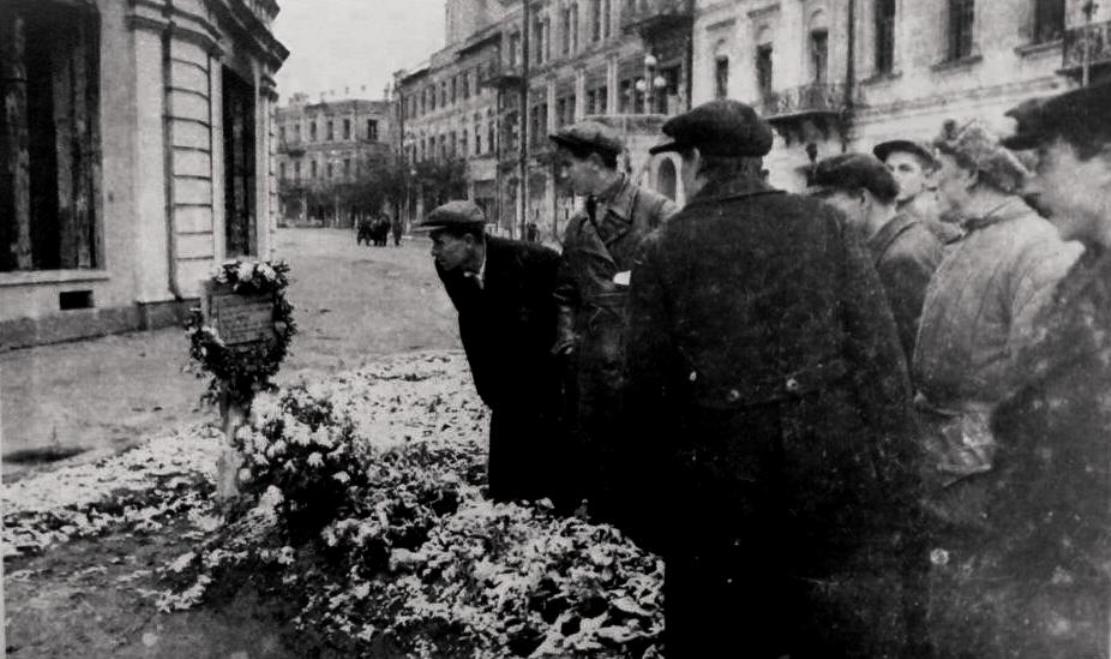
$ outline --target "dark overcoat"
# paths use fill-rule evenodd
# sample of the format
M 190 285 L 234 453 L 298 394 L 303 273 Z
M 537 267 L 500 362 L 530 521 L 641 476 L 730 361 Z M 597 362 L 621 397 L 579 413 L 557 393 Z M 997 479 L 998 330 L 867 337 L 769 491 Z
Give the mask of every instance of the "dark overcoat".
M 996 409 L 992 424 L 998 444 L 994 470 L 977 477 L 985 480 L 989 498 L 982 530 L 964 542 L 936 547 L 931 599 L 931 629 L 940 653 L 951 653 L 957 648 L 976 657 L 1027 657 L 1045 659 L 1108 657 L 1111 614 L 1111 324 L 1111 254 L 1091 246 L 1057 286 L 1052 301 L 1035 320 L 1035 342 L 1021 354 L 1018 377 L 1025 385 Z
M 436 268 L 458 313 L 460 333 L 477 391 L 492 413 L 490 426 L 489 477 L 491 496 L 498 500 L 557 496 L 560 476 L 556 467 L 558 432 L 559 386 L 550 349 L 554 340 L 556 308 L 553 297 L 559 254 L 549 248 L 487 235 L 484 283 L 480 288 L 475 278 Z
M 584 495 L 594 500 L 596 513 L 607 506 L 599 499 L 609 499 L 611 463 L 618 458 L 614 454 L 614 434 L 622 432 L 621 411 L 627 317 L 628 277 L 645 236 L 677 211 L 672 200 L 658 193 L 638 186 L 627 177 L 623 177 L 608 198 L 599 204 L 593 219 L 585 208 L 570 219 L 565 231 L 561 264 L 555 296 L 559 307 L 559 343 L 577 345 L 574 386 L 570 387 L 579 443 L 579 462 L 584 468 L 577 472 L 577 478 L 583 483 Z
M 930 229 L 921 221 L 910 215 L 901 213 L 886 224 L 867 241 L 876 270 L 885 289 L 908 364 L 913 356 L 915 340 L 929 283 L 944 255 L 943 245 Z
M 838 211 L 814 199 L 782 193 L 756 181 L 738 181 L 729 186 L 708 186 L 646 243 L 642 262 L 634 269 L 631 288 L 627 411 L 640 430 L 633 438 L 648 463 L 637 467 L 645 481 L 634 491 L 651 517 L 629 525 L 665 555 L 668 657 L 718 656 L 720 644 L 738 649 L 736 656 L 895 656 L 906 637 L 903 612 L 912 607 L 901 579 L 909 533 L 917 514 L 916 449 L 905 362 L 877 274 Z

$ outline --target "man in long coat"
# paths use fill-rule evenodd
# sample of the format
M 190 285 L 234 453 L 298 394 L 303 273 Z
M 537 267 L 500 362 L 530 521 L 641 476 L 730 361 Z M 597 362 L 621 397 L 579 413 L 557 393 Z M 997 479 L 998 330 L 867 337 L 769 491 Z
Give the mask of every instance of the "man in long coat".
M 431 232 L 436 269 L 458 313 L 460 333 L 477 391 L 491 411 L 488 473 L 491 498 L 501 501 L 559 496 L 556 443 L 558 439 L 558 383 L 550 350 L 554 337 L 556 308 L 552 294 L 559 260 L 558 253 L 545 247 L 484 235 L 485 216 L 480 208 L 468 201 L 453 201 L 434 209 L 420 225 Z
M 916 452 L 905 363 L 883 289 L 864 251 L 837 210 L 817 200 L 772 189 L 760 179 L 761 162 L 773 142 L 770 128 L 745 104 L 721 99 L 671 119 L 662 129 L 673 140 L 652 150 L 680 152 L 689 204 L 648 240 L 642 260 L 633 271 L 630 310 L 628 413 L 637 425 L 640 450 L 654 457 L 638 490 L 646 513 L 638 532 L 665 556 L 666 653 L 675 658 L 723 656 L 768 657 L 903 656 L 907 616 L 916 602 L 903 581 L 916 511 Z
M 587 198 L 584 207 L 570 219 L 566 227 L 556 297 L 560 309 L 556 343 L 552 351 L 574 365 L 573 403 L 579 447 L 577 460 L 582 468 L 577 475 L 593 514 L 611 522 L 617 519 L 619 481 L 627 467 L 625 454 L 617 447 L 626 429 L 622 421 L 621 400 L 623 386 L 628 283 L 634 259 L 645 236 L 675 212 L 677 207 L 665 196 L 637 185 L 618 169 L 618 159 L 625 147 L 617 131 L 598 122 L 582 121 L 549 136 L 558 148 L 563 183 L 572 193 Z

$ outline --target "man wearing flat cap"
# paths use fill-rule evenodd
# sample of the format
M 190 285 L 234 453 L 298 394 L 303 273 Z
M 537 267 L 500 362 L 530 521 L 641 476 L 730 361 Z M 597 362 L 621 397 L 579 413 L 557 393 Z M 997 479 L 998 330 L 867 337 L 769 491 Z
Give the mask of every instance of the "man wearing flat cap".
M 574 378 L 576 434 L 581 470 L 577 478 L 595 516 L 616 523 L 620 510 L 615 498 L 620 474 L 630 468 L 618 444 L 624 431 L 620 406 L 624 375 L 627 288 L 633 261 L 645 236 L 677 210 L 668 197 L 638 186 L 618 169 L 618 160 L 624 150 L 624 143 L 617 131 L 599 122 L 583 121 L 567 127 L 549 137 L 558 149 L 561 182 L 575 195 L 587 198 L 584 207 L 570 219 L 565 231 L 559 279 L 556 294 L 560 312 L 554 353 L 576 366 Z
M 908 520 L 915 520 L 916 466 L 906 369 L 893 320 L 874 268 L 840 212 L 819 200 L 770 188 L 762 179 L 762 158 L 772 147 L 772 130 L 747 104 L 717 99 L 671 119 L 662 127 L 668 141 L 651 150 L 679 152 L 688 205 L 648 239 L 631 282 L 628 409 L 651 468 L 635 492 L 645 501 L 645 526 L 657 532 L 644 534 L 665 557 L 666 646 L 669 657 L 904 656 L 906 610 L 915 600 L 901 582 Z
M 1017 150 L 1035 150 L 1038 154 L 1036 174 L 1026 189 L 1039 194 L 1062 238 L 1081 242 L 1086 252 L 1057 285 L 1050 304 L 1035 319 L 1032 343 L 1017 358 L 1014 392 L 996 407 L 992 426 L 999 449 L 990 482 L 984 525 L 963 560 L 973 568 L 953 577 L 950 591 L 938 593 L 937 613 L 953 612 L 949 618 L 934 616 L 946 629 L 967 632 L 941 648 L 959 647 L 970 656 L 1108 657 L 1111 634 L 1111 582 L 1106 567 L 1111 551 L 1111 477 L 1111 359 L 1111 187 L 1111 86 L 1105 83 L 1026 103 L 1006 113 L 1017 120 L 1017 131 L 1002 144 Z
M 491 410 L 488 471 L 490 495 L 497 502 L 550 497 L 559 501 L 558 480 L 565 476 L 557 473 L 558 381 L 549 349 L 554 338 L 556 308 L 552 297 L 559 258 L 557 252 L 541 246 L 485 235 L 485 213 L 471 201 L 451 201 L 431 211 L 418 228 L 430 232 L 435 268 L 458 313 L 460 335 L 478 394 Z
M 867 247 L 885 289 L 888 302 L 893 313 L 908 363 L 911 358 L 927 286 L 943 255 L 942 244 L 917 216 L 896 210 L 896 204 L 900 188 L 891 172 L 874 156 L 863 154 L 841 154 L 818 162 L 809 192 L 841 210 Z
M 936 176 L 940 166 L 935 149 L 930 145 L 906 139 L 894 139 L 877 144 L 873 149 L 873 153 L 889 170 L 895 178 L 899 191 L 896 201 L 897 210 L 904 214 L 916 217 L 944 244 L 951 242 L 961 235 L 960 227 L 949 221 L 941 221 L 936 196 Z

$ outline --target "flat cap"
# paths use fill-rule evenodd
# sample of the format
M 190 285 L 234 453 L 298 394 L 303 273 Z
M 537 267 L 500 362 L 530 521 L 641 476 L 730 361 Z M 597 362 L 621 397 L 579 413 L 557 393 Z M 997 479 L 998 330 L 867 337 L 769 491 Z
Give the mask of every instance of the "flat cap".
M 898 184 L 891 173 L 878 158 L 867 154 L 849 153 L 836 155 L 822 160 L 817 164 L 812 179 L 812 185 L 808 191 L 812 194 L 821 194 L 839 190 L 866 189 L 884 203 L 894 202 L 898 194 Z
M 593 149 L 618 154 L 624 151 L 625 145 L 623 138 L 617 130 L 600 122 L 587 120 L 578 122 L 563 128 L 553 134 L 549 135 L 549 139 L 558 145 L 579 149 Z
M 719 99 L 702 104 L 685 113 L 672 118 L 663 125 L 662 131 L 671 141 L 651 148 L 649 153 L 654 154 L 671 151 L 682 151 L 696 146 L 702 154 L 727 157 L 758 157 L 766 155 L 771 149 L 773 137 L 770 127 L 750 106 L 731 99 Z
M 955 121 L 949 120 L 944 125 L 941 133 L 933 142 L 939 151 L 972 165 L 990 183 L 1003 192 L 1014 193 L 1018 191 L 1031 173 L 1014 154 L 1000 143 L 999 137 L 980 120 L 973 120 L 961 126 L 957 125 Z
M 1002 141 L 1007 148 L 1018 150 L 1032 149 L 1040 145 L 1050 143 L 1060 136 L 1064 136 L 1075 142 L 1111 142 L 1111 83 L 1104 83 L 1081 88 L 1051 97 L 1028 100 L 1004 113 L 1017 121 L 1016 132 Z
M 440 228 L 465 228 L 483 226 L 487 221 L 484 212 L 473 202 L 466 200 L 453 200 L 433 209 L 418 226 L 419 229 L 428 230 Z
M 935 150 L 932 146 L 911 140 L 901 139 L 896 139 L 883 142 L 876 145 L 873 149 L 873 153 L 880 161 L 885 161 L 891 153 L 898 152 L 910 153 L 918 156 L 927 162 L 930 166 L 935 168 L 940 165 L 935 154 Z

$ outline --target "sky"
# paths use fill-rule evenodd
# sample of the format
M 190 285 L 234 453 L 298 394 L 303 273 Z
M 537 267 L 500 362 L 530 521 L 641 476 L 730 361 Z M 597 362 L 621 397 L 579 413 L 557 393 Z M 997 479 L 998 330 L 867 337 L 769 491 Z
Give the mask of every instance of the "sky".
M 411 68 L 444 46 L 444 0 L 279 0 L 280 12 L 273 27 L 276 36 L 291 52 L 276 77 L 282 104 L 296 91 L 307 92 L 312 100 L 319 100 L 321 92 L 334 91 L 336 99 L 347 97 L 382 98 L 384 87 L 392 82 L 392 72 L 404 68 Z

